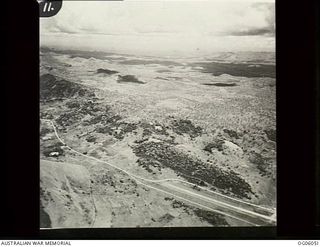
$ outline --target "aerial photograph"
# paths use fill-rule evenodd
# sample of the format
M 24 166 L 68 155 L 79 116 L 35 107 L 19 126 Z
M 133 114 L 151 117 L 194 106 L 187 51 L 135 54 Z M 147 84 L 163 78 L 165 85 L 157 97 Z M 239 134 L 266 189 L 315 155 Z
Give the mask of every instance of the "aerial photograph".
M 40 18 L 39 132 L 40 138 L 40 229 L 73 228 L 219 227 L 255 227 L 276 225 L 276 116 L 275 1 L 172 1 L 168 0 L 146 1 L 125 0 L 121 1 L 63 1 L 62 8 L 55 16 Z

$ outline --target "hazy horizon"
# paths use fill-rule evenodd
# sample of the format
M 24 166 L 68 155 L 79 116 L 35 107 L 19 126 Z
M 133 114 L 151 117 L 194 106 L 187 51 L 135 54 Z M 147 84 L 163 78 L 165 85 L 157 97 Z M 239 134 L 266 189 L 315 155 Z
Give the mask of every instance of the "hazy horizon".
M 56 16 L 49 18 L 42 18 L 40 22 L 40 44 L 44 46 L 90 50 L 139 55 L 168 56 L 203 56 L 218 52 L 237 52 L 241 51 L 266 52 L 275 52 L 275 11 L 273 2 L 243 2 L 191 1 L 119 1 L 115 2 L 101 1 L 68 1 L 63 3 L 62 9 Z

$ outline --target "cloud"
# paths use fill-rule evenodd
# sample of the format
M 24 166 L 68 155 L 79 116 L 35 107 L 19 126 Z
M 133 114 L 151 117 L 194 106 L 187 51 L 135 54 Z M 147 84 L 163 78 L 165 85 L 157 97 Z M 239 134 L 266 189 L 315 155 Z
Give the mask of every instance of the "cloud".
M 48 34 L 59 36 L 62 42 L 67 39 L 73 44 L 88 44 L 106 49 L 111 47 L 115 50 L 134 46 L 145 50 L 149 49 L 193 50 L 206 53 L 212 50 L 273 50 L 274 44 L 274 3 L 260 3 L 228 1 L 208 1 L 118 1 L 64 1 L 62 8 L 55 17 L 40 19 L 40 32 L 44 42 L 49 42 Z M 52 36 L 50 42 L 57 43 Z M 256 47 L 251 46 L 255 43 Z
M 235 36 L 255 36 L 259 35 L 270 36 L 275 36 L 275 5 L 272 3 L 255 3 L 251 5 L 251 11 L 252 11 L 256 12 L 254 13 L 259 15 L 264 19 L 259 23 L 254 25 L 252 21 L 252 23 L 248 22 L 247 23 L 242 25 L 242 26 L 237 25 L 232 28 L 233 29 L 228 30 L 225 34 Z M 250 10 L 247 10 L 249 12 L 245 14 L 250 14 Z
M 251 36 L 262 35 L 266 35 L 271 36 L 275 33 L 268 28 L 253 28 L 251 29 L 243 30 L 233 31 L 235 32 L 230 32 L 230 35 L 235 36 Z
M 275 33 L 275 5 L 271 3 L 256 3 L 252 5 L 254 7 L 261 11 L 265 13 L 266 29 L 268 29 L 270 33 L 274 35 Z
M 126 2 L 115 2 L 97 1 L 93 2 L 81 1 L 66 1 L 58 15 L 52 18 L 45 19 L 41 19 L 43 32 L 84 33 L 119 34 L 175 33 L 179 34 L 183 33 L 205 35 L 266 35 L 268 29 L 270 34 L 274 33 L 274 4 L 254 3 L 227 3 L 206 1 L 200 2 L 166 2 L 162 1 Z

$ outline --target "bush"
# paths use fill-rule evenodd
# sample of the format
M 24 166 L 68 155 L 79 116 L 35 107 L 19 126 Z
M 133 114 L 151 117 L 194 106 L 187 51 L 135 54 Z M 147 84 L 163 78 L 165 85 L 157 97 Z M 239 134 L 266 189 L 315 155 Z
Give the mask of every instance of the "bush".
M 44 149 L 42 153 L 47 157 L 51 157 L 50 154 L 54 152 L 58 153 L 59 156 L 64 154 L 64 150 L 61 148 L 61 144 L 57 142 L 58 143 L 55 143 L 51 145 L 44 147 Z
M 196 126 L 189 120 L 185 120 L 181 119 L 179 120 L 174 120 L 172 126 L 173 131 L 178 134 L 180 135 L 184 134 L 188 134 L 191 138 L 194 138 L 201 135 L 203 131 L 201 127 L 197 126 Z
M 217 141 L 210 143 L 209 143 L 205 146 L 203 150 L 208 152 L 211 153 L 212 153 L 212 149 L 217 149 L 219 151 L 223 151 L 223 145 L 224 141 L 222 140 L 217 140 Z
M 133 75 L 125 75 L 123 76 L 119 75 L 118 78 L 118 83 L 125 82 L 131 82 L 141 84 L 145 84 L 145 82 L 139 80 Z
M 276 130 L 274 129 L 268 129 L 264 131 L 266 134 L 269 140 L 276 142 Z
M 100 67 L 97 71 L 97 73 L 105 74 L 110 75 L 115 74 L 120 72 L 112 70 L 106 69 L 102 69 Z

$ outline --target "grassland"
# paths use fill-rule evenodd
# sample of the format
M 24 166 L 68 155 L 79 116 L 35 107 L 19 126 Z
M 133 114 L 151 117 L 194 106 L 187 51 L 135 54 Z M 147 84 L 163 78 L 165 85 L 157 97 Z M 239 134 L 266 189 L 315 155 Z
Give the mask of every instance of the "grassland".
M 54 121 L 61 136 L 72 147 L 82 153 L 108 161 L 136 175 L 151 179 L 178 178 L 201 185 L 216 191 L 254 203 L 274 207 L 276 203 L 275 198 L 276 137 L 275 122 L 275 92 L 274 67 L 268 65 L 250 66 L 246 64 L 236 65 L 232 63 L 201 63 L 174 61 L 129 58 L 124 55 L 115 59 L 109 54 L 75 51 L 61 51 L 43 49 L 41 59 L 40 98 L 40 117 Z M 97 162 L 90 162 L 67 150 L 57 141 L 51 127 L 41 122 L 40 137 L 40 158 L 54 163 L 46 164 L 42 167 L 41 186 L 44 192 L 41 197 L 44 225 L 71 227 L 94 225 L 100 227 L 187 226 L 211 226 L 235 224 L 230 219 L 167 200 L 166 196 L 138 185 L 130 178 Z M 64 164 L 75 164 L 74 169 L 86 170 L 85 192 L 78 187 L 77 177 L 73 179 L 62 177 Z M 91 192 L 95 200 L 96 210 L 89 196 Z M 223 87 L 221 84 L 237 83 L 232 86 Z M 48 192 L 55 195 L 52 200 L 47 196 Z M 119 79 L 131 83 L 119 83 Z M 55 176 L 58 181 L 53 181 L 51 176 Z M 92 222 L 95 214 L 98 221 Z

